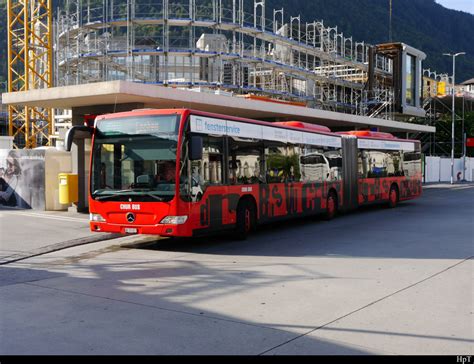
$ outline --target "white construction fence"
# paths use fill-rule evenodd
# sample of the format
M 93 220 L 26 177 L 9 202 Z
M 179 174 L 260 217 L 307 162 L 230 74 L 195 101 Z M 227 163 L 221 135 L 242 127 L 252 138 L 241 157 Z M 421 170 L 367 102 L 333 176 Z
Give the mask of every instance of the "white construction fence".
M 450 182 L 451 178 L 451 158 L 433 157 L 426 157 L 425 162 L 425 169 L 424 182 Z M 464 179 L 472 183 L 474 175 L 474 158 L 466 157 L 464 164 L 465 168 L 463 177 L 463 158 L 454 158 L 454 182 Z

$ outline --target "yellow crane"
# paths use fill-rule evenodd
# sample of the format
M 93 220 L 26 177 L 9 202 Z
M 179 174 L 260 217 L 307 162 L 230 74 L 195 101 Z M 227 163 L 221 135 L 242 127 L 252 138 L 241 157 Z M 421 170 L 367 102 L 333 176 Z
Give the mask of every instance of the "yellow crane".
M 52 69 L 52 5 L 51 0 L 7 0 L 8 18 L 8 92 L 25 91 L 36 89 L 52 87 L 53 80 Z M 40 145 L 51 145 L 54 132 L 54 118 L 52 109 L 37 107 L 15 106 L 9 106 L 9 135 L 14 137 L 14 148 L 33 148 Z

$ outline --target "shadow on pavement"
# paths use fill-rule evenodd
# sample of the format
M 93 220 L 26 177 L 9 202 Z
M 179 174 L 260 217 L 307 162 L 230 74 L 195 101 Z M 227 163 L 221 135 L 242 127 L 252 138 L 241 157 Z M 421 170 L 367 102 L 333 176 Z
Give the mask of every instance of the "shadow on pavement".
M 472 204 L 474 200 L 474 185 L 461 191 L 453 190 L 426 190 L 420 199 L 402 202 L 393 210 L 380 205 L 369 206 L 338 217 L 331 221 L 324 221 L 319 217 L 303 218 L 260 226 L 257 232 L 244 241 L 234 240 L 231 234 L 201 238 L 179 239 L 175 238 L 163 239 L 127 247 L 161 251 L 205 254 L 247 256 L 326 256 L 407 258 L 420 259 L 462 259 L 474 255 L 472 243 L 473 230 L 472 217 L 474 212 Z
M 195 240 L 159 241 L 148 246 L 147 254 L 126 256 L 126 252 L 118 255 L 116 250 L 97 251 L 55 262 L 50 262 L 40 270 L 28 266 L 0 267 L 0 301 L 2 324 L 0 328 L 0 354 L 238 354 L 242 355 L 275 354 L 375 354 L 369 341 L 364 348 L 321 338 L 318 334 L 333 330 L 357 331 L 357 329 L 331 328 L 326 325 L 381 297 L 371 291 L 376 282 L 357 276 L 345 277 L 317 264 L 285 263 L 284 259 L 267 265 L 264 258 L 239 264 L 232 260 L 231 256 L 280 257 L 330 256 L 335 257 L 378 257 L 426 259 L 464 258 L 472 253 L 472 214 L 471 203 L 473 195 L 471 190 L 458 196 L 454 191 L 443 195 L 428 192 L 419 200 L 405 203 L 394 209 L 368 208 L 329 222 L 308 219 L 267 226 L 244 242 L 220 237 Z M 360 333 L 444 341 L 469 345 L 470 339 L 459 337 L 430 336 L 399 332 L 366 331 Z M 341 300 L 337 289 L 324 288 L 328 286 L 344 288 L 343 297 L 363 291 L 362 301 Z M 187 259 L 181 253 L 208 254 L 205 260 L 195 255 Z M 289 300 L 288 294 L 297 294 L 300 300 Z M 229 255 L 224 259 L 212 259 L 212 255 Z M 154 251 L 167 253 L 155 256 Z

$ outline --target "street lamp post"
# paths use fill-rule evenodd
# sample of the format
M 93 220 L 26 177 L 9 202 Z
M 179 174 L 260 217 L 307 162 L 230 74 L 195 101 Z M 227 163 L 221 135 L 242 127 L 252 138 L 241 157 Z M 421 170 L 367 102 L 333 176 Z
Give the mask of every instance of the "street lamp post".
M 465 172 L 466 168 L 465 163 L 466 165 L 466 135 L 464 127 L 465 117 L 464 100 L 465 102 L 464 96 L 464 92 L 463 94 L 462 113 L 462 142 L 463 140 L 462 147 L 462 157 L 463 161 L 462 165 L 463 167 L 462 180 L 464 182 L 466 181 L 465 176 Z
M 453 59 L 453 63 L 452 86 L 452 120 L 451 151 L 451 184 L 454 184 L 454 159 L 455 137 L 455 57 L 467 54 L 464 52 L 460 52 L 455 54 L 449 53 L 445 53 L 442 55 L 451 56 Z

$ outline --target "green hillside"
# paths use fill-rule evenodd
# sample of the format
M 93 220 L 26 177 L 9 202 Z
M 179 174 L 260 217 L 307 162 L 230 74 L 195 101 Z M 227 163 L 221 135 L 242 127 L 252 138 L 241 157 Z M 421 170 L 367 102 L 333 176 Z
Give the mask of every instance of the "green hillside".
M 413 46 L 428 54 L 423 68 L 430 68 L 440 73 L 451 73 L 452 61 L 449 57 L 441 56 L 443 52 L 462 51 L 468 52 L 466 56 L 458 57 L 456 63 L 457 67 L 456 80 L 461 81 L 474 77 L 474 15 L 446 9 L 439 5 L 433 0 L 393 0 L 393 40 L 403 42 Z M 338 26 L 338 30 L 344 32 L 347 37 L 352 36 L 354 40 L 363 41 L 374 44 L 388 42 L 389 0 L 314 0 L 310 1 L 296 0 L 266 0 L 267 17 L 271 17 L 271 9 L 285 7 L 285 17 L 301 15 L 303 21 L 324 20 L 325 25 Z M 7 77 L 6 66 L 7 33 L 6 28 L 6 0 L 0 0 L 0 82 L 5 81 Z M 250 6 L 252 1 L 245 0 Z M 4 84 L 0 84 L 2 90 Z
M 474 15 L 444 8 L 433 0 L 393 0 L 392 29 L 392 40 L 406 43 L 425 52 L 428 55 L 423 67 L 442 73 L 452 73 L 452 58 L 442 55 L 443 53 L 465 51 L 467 55 L 456 58 L 456 80 L 461 82 L 474 77 Z M 324 20 L 325 25 L 338 26 L 338 31 L 343 31 L 346 37 L 352 36 L 354 40 L 367 42 L 373 44 L 384 43 L 389 40 L 389 0 L 314 0 L 310 1 L 280 0 L 266 0 L 266 7 L 271 9 L 284 7 L 286 15 L 290 16 L 289 9 L 294 16 L 301 14 L 302 21 Z

